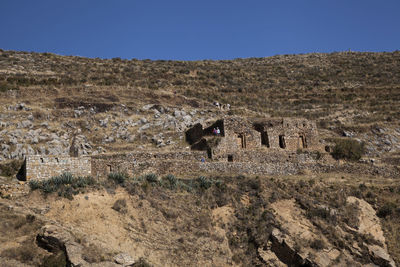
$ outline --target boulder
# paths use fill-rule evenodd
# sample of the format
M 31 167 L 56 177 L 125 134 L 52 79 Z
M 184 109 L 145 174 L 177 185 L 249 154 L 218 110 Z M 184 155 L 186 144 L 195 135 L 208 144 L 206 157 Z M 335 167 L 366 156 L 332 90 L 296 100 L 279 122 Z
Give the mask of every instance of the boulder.
M 114 261 L 119 264 L 125 266 L 129 266 L 134 264 L 135 262 L 135 261 L 129 254 L 125 253 L 120 253 L 114 257 Z
M 385 249 L 379 246 L 375 245 L 370 245 L 372 246 L 368 246 L 369 253 L 374 263 L 380 266 L 389 267 L 394 267 L 396 266 L 394 262 L 391 258 L 390 256 Z

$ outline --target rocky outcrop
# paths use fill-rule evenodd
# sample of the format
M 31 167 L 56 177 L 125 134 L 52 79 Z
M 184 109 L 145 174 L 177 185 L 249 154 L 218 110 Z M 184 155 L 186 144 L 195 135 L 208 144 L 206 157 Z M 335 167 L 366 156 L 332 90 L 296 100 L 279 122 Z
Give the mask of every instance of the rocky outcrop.
M 106 266 L 130 266 L 134 264 L 135 260 L 129 255 L 125 253 L 120 253 L 114 257 L 114 262 L 106 261 L 98 263 L 90 263 L 85 260 L 82 254 L 84 250 L 84 246 L 75 241 L 75 239 L 71 233 L 67 230 L 57 226 L 53 225 L 44 225 L 35 239 L 39 247 L 40 246 L 50 252 L 55 253 L 63 252 L 65 255 L 67 260 L 67 264 L 73 267 L 83 267 Z
M 350 234 L 364 236 L 368 234 L 373 241 L 368 241 L 368 243 L 361 243 L 353 242 L 348 246 L 337 247 L 329 238 L 306 217 L 304 211 L 298 207 L 294 200 L 281 200 L 276 202 L 271 205 L 280 228 L 273 229 L 269 239 L 266 242 L 264 248 L 258 251 L 259 255 L 264 261 L 272 266 L 281 266 L 281 264 L 285 264 L 289 266 L 343 266 L 343 264 L 355 266 L 365 266 L 369 260 L 368 266 L 388 266 L 392 267 L 396 265 L 388 253 L 386 248 L 385 241 L 379 220 L 376 215 L 374 209 L 365 201 L 352 196 L 347 198 L 347 203 L 344 209 L 351 209 L 356 216 L 350 226 L 345 224 L 343 229 L 337 225 L 335 230 L 337 238 L 341 238 L 345 239 Z M 280 263 L 276 263 L 279 258 Z M 365 258 L 366 254 L 369 258 Z

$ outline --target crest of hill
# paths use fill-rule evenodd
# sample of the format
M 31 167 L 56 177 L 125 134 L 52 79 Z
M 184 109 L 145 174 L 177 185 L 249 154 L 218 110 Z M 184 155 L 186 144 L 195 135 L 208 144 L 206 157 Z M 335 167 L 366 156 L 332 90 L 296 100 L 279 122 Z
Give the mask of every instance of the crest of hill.
M 113 88 L 104 98 L 103 102 L 120 102 L 128 104 L 135 100 L 156 99 L 161 103 L 184 104 L 199 106 L 204 102 L 217 101 L 277 116 L 300 116 L 315 120 L 327 116 L 333 111 L 340 111 L 352 109 L 373 113 L 368 119 L 374 121 L 382 121 L 399 115 L 400 91 L 400 52 L 378 53 L 345 52 L 326 54 L 317 53 L 300 55 L 284 55 L 265 58 L 256 58 L 214 61 L 206 60 L 202 61 L 124 60 L 119 58 L 107 59 L 94 59 L 70 56 L 63 56 L 47 53 L 34 53 L 7 51 L 0 50 L 0 91 L 19 88 L 21 97 L 26 96 L 33 97 L 31 89 L 25 95 L 22 91 L 35 88 L 42 90 L 37 96 L 46 96 L 55 99 L 65 91 L 75 96 L 90 98 L 107 88 Z M 89 93 L 81 92 L 88 87 L 98 88 Z M 181 98 L 193 100 L 184 102 Z

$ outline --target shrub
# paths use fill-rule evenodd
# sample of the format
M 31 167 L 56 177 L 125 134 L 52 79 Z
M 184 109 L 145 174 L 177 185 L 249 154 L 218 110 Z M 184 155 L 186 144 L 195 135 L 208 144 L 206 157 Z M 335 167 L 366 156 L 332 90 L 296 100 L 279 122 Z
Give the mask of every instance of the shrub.
M 335 141 L 335 145 L 331 154 L 335 159 L 344 159 L 348 160 L 355 161 L 359 160 L 364 153 L 364 143 L 361 142 L 361 143 L 355 140 L 349 139 L 339 139 Z
M 4 176 L 11 177 L 15 175 L 21 167 L 21 166 L 23 163 L 23 161 L 19 160 L 12 160 L 8 162 L 0 164 L 0 174 Z
M 169 188 L 174 189 L 177 187 L 177 179 L 174 175 L 170 174 L 168 174 L 165 178 L 169 183 Z
M 381 207 L 379 208 L 377 212 L 377 216 L 381 218 L 384 218 L 392 214 L 394 209 L 395 209 L 395 204 L 393 203 L 386 203 Z
M 67 266 L 67 261 L 65 253 L 61 251 L 58 251 L 60 252 L 48 256 L 44 258 L 43 262 L 41 266 L 44 267 L 52 267 L 63 266 Z
M 46 194 L 56 192 L 58 191 L 58 195 L 65 197 L 71 200 L 75 194 L 79 193 L 79 191 L 75 191 L 74 188 L 85 188 L 86 186 L 95 184 L 95 180 L 91 176 L 83 177 L 75 177 L 69 173 L 64 173 L 58 176 L 55 176 L 47 180 L 40 181 L 36 180 L 30 180 L 29 183 L 31 190 L 35 190 L 40 189 Z
M 33 190 L 40 189 L 41 187 L 41 183 L 37 180 L 30 180 L 28 184 L 29 184 L 30 189 Z
M 114 210 L 123 214 L 125 214 L 127 211 L 127 204 L 125 199 L 118 199 L 114 204 L 112 207 L 113 210 L 114 208 Z
M 120 173 L 119 172 L 115 173 L 111 173 L 108 175 L 108 179 L 112 180 L 117 183 L 120 184 L 124 183 L 128 178 L 128 175 L 124 173 Z
M 132 265 L 134 267 L 152 267 L 152 265 L 147 262 L 144 258 L 140 257 L 139 260 Z
M 206 190 L 212 186 L 212 181 L 203 176 L 201 176 L 197 178 L 197 182 L 199 183 L 199 187 L 204 190 Z
M 156 183 L 158 182 L 158 178 L 157 175 L 150 173 L 152 174 L 147 174 L 144 176 L 145 180 L 149 182 L 150 183 Z
M 325 248 L 325 244 L 323 240 L 319 239 L 316 239 L 312 241 L 310 245 L 311 248 L 318 250 L 324 249 Z

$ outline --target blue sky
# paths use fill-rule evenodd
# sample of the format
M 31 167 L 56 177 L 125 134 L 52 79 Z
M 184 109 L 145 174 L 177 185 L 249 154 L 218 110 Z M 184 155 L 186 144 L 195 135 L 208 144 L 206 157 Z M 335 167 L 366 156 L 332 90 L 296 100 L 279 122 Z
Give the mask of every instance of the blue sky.
M 66 55 L 107 58 L 119 57 L 123 58 L 195 60 L 202 59 L 225 59 L 272 56 L 279 54 L 292 54 L 318 52 L 329 52 L 349 50 L 356 51 L 392 51 L 400 49 L 400 0 L 373 1 L 369 0 L 297 0 L 290 1 L 248 0 L 204 0 L 200 1 L 184 0 L 56 0 L 2 0 L 0 7 L 0 48 L 6 50 L 49 52 Z

